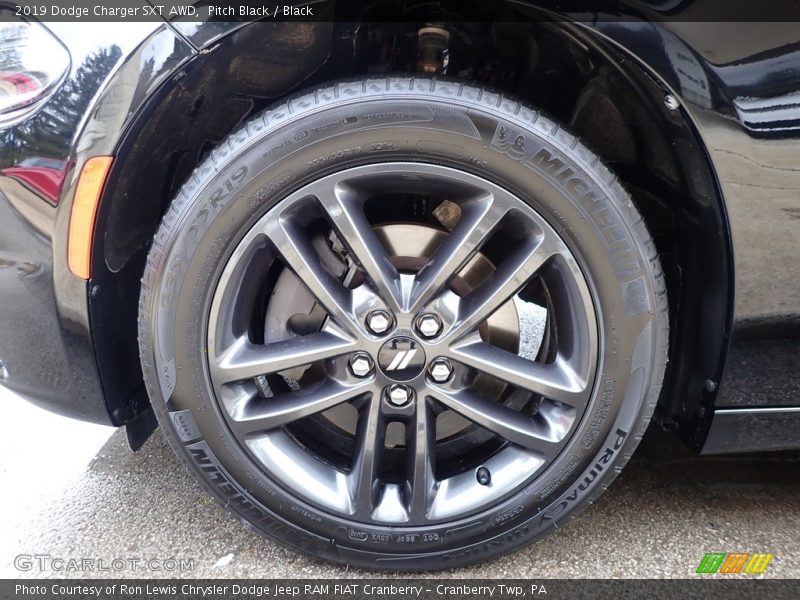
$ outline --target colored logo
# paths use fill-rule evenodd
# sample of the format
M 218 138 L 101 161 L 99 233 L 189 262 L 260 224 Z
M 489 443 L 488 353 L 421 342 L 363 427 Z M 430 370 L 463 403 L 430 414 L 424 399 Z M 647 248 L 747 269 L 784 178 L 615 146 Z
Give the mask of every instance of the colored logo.
M 705 554 L 695 572 L 704 574 L 721 573 L 729 574 L 742 573 L 763 573 L 774 555 L 771 553 L 735 553 L 711 552 Z

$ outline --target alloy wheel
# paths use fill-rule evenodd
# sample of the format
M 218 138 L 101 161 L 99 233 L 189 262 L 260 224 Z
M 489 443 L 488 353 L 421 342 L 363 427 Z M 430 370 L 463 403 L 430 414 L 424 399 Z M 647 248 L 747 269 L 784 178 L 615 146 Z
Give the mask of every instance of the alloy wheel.
M 208 320 L 208 369 L 220 411 L 238 443 L 273 481 L 298 499 L 356 522 L 395 525 L 416 525 L 457 518 L 488 509 L 543 474 L 561 452 L 588 409 L 598 370 L 599 327 L 590 287 L 570 249 L 558 233 L 527 201 L 481 177 L 440 165 L 421 163 L 383 163 L 349 168 L 308 183 L 269 209 L 236 244 L 216 284 Z M 530 307 L 536 307 L 544 333 L 536 343 L 529 341 Z

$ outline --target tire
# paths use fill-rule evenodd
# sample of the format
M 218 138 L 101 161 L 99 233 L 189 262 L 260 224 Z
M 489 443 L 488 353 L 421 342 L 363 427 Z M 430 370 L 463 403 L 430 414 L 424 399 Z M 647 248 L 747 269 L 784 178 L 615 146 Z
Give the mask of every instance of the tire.
M 633 453 L 648 424 L 658 398 L 667 359 L 668 321 L 666 291 L 657 253 L 642 218 L 616 177 L 571 134 L 533 109 L 509 97 L 458 82 L 391 76 L 330 84 L 295 97 L 258 115 L 229 137 L 199 165 L 170 206 L 153 241 L 142 282 L 139 321 L 141 359 L 146 385 L 158 420 L 171 446 L 208 492 L 244 523 L 291 548 L 334 563 L 392 570 L 432 570 L 475 563 L 512 551 L 563 526 L 588 506 L 608 487 Z M 272 450 L 257 450 L 252 432 L 238 433 L 238 419 L 246 420 L 251 401 L 272 411 L 274 377 L 217 384 L 216 366 L 228 355 L 216 350 L 224 331 L 253 327 L 250 315 L 270 315 L 270 294 L 278 294 L 274 275 L 262 275 L 271 287 L 242 291 L 260 257 L 244 264 L 233 302 L 224 285 L 260 227 L 268 236 L 264 271 L 282 263 L 286 249 L 272 232 L 282 230 L 285 207 L 296 236 L 317 227 L 289 200 L 328 177 L 374 177 L 377 185 L 396 172 L 384 185 L 405 188 L 462 177 L 467 190 L 482 186 L 515 204 L 498 228 L 506 242 L 496 236 L 478 251 L 487 255 L 494 279 L 484 279 L 474 289 L 513 275 L 501 267 L 534 232 L 556 245 L 539 287 L 528 293 L 550 303 L 538 357 L 525 359 L 555 365 L 543 354 L 582 353 L 574 373 L 589 373 L 577 387 L 575 407 L 525 389 L 525 423 L 544 423 L 553 409 L 572 419 L 565 436 L 538 454 L 534 441 L 524 455 L 544 457 L 513 486 L 502 488 L 502 470 L 475 472 L 481 464 L 513 465 L 508 457 L 529 441 L 531 432 L 498 425 L 511 423 L 516 381 L 531 385 L 525 369 L 499 382 L 497 423 L 483 395 L 471 406 L 486 410 L 453 434 L 453 444 L 466 444 L 481 462 L 462 467 L 488 485 L 468 488 L 470 497 L 485 492 L 490 503 L 460 506 L 442 491 L 440 463 L 459 476 L 460 463 L 446 463 L 448 449 L 435 430 L 425 441 L 404 426 L 406 443 L 388 449 L 384 442 L 370 447 L 413 466 L 369 473 L 365 509 L 343 507 L 334 493 L 316 502 L 311 489 L 279 473 L 275 451 L 281 442 L 301 445 L 310 453 L 333 452 L 335 436 L 356 455 L 367 434 L 306 435 L 305 424 L 268 432 Z M 454 406 L 462 410 L 482 365 L 474 356 L 446 363 L 457 375 L 441 386 L 468 386 L 453 392 L 447 405 L 407 384 L 399 385 L 416 404 L 403 406 L 373 392 L 359 397 L 358 423 L 375 409 L 420 415 Z M 356 386 L 352 354 L 301 372 L 300 387 L 313 370 L 323 383 L 341 375 Z M 374 351 L 364 365 L 374 386 L 399 376 Z M 342 234 L 347 251 L 356 256 L 354 272 L 367 274 L 359 289 L 376 290 L 369 267 L 354 249 L 357 239 Z M 419 467 L 410 457 L 428 442 L 437 451 L 432 466 Z M 352 351 L 376 347 L 386 338 L 364 332 Z M 459 299 L 468 318 L 481 296 L 471 288 Z M 418 338 L 419 320 L 405 326 L 399 310 L 394 327 Z M 338 274 L 321 263 L 312 280 L 333 281 Z M 410 364 L 419 381 L 430 381 L 430 364 Z M 417 203 L 384 199 L 378 209 L 386 212 Z M 318 415 L 303 419 L 308 428 L 332 427 Z M 409 347 L 436 351 L 435 342 L 415 338 Z M 376 513 L 389 505 L 388 490 L 398 494 L 394 512 Z M 319 471 L 318 481 L 344 481 L 332 471 Z M 445 331 L 464 322 L 444 313 Z M 293 465 L 311 459 L 291 448 Z M 321 322 L 336 329 L 338 319 L 332 312 Z M 474 339 L 476 346 L 495 356 L 488 342 Z M 568 305 L 577 298 L 574 310 L 555 306 L 562 299 Z M 414 218 L 431 219 L 427 207 Z M 281 388 L 289 399 L 299 391 Z M 234 307 L 222 316 L 226 301 Z M 514 333 L 521 348 L 523 333 Z

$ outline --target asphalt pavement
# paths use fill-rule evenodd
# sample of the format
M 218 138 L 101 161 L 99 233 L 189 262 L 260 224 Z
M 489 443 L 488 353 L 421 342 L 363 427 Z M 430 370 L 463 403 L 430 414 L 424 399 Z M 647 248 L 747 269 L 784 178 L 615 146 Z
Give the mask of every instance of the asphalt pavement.
M 323 578 L 368 577 L 370 573 L 328 565 L 282 548 L 240 525 L 201 491 L 157 432 L 138 453 L 129 452 L 124 432 L 54 416 L 0 390 L 0 490 L 0 577 L 142 576 Z M 573 523 L 539 543 L 495 561 L 430 576 L 475 577 L 692 577 L 706 551 L 773 552 L 774 556 L 763 577 L 799 577 L 800 568 L 800 453 L 698 458 L 656 432 L 648 435 L 634 458 L 604 496 Z M 175 570 L 142 572 L 138 566 L 91 573 L 52 569 L 55 558 L 100 560 L 108 569 L 135 560 L 157 559 Z M 32 555 L 51 556 L 38 564 Z

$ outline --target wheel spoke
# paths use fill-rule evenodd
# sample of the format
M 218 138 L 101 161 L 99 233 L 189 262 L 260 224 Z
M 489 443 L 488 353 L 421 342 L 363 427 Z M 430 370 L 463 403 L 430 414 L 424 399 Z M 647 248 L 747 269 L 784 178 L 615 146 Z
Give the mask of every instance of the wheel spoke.
M 288 424 L 292 422 L 326 410 L 367 392 L 369 384 L 365 382 L 349 386 L 330 379 L 327 379 L 316 387 L 284 394 L 270 398 L 254 398 L 249 401 L 240 415 L 233 418 L 233 426 L 239 436 L 246 436 L 251 433 L 268 431 Z
M 441 389 L 433 392 L 435 398 L 451 409 L 477 424 L 509 441 L 546 456 L 553 454 L 557 449 L 558 441 L 549 428 L 538 423 L 531 417 L 490 400 L 471 390 L 452 391 Z
M 417 275 L 410 305 L 411 312 L 429 302 L 473 257 L 480 249 L 483 241 L 495 228 L 508 210 L 495 203 L 493 194 L 486 194 L 480 198 L 470 201 L 463 206 L 459 221 L 432 257 Z
M 341 282 L 331 275 L 312 246 L 306 231 L 291 219 L 283 216 L 266 221 L 265 232 L 284 261 L 303 283 L 314 297 L 337 323 L 350 332 L 358 331 L 359 327 L 352 310 L 352 293 Z
M 422 162 L 386 162 L 347 168 L 324 174 L 285 195 L 245 233 L 231 253 L 215 291 L 208 318 L 207 366 L 215 392 L 214 408 L 248 456 L 299 506 L 309 504 L 354 524 L 347 534 L 356 540 L 377 529 L 398 530 L 434 523 L 445 527 L 486 511 L 525 489 L 564 451 L 586 413 L 599 364 L 598 342 L 603 332 L 585 275 L 560 234 L 531 203 L 470 172 Z M 520 357 L 505 341 L 525 337 L 528 320 L 522 301 L 547 308 L 546 339 L 519 353 L 544 357 L 541 362 Z M 420 221 L 422 198 L 428 204 L 445 203 L 434 213 L 446 230 Z M 383 201 L 400 194 L 405 198 L 400 204 Z M 259 337 L 244 332 L 267 331 L 266 342 Z
M 514 385 L 541 395 L 549 399 L 562 402 L 580 410 L 587 404 L 591 391 L 587 383 L 576 374 L 565 361 L 558 360 L 550 364 L 538 363 L 495 347 L 481 341 L 477 341 L 452 347 L 450 352 L 453 359 L 482 372 Z
M 330 331 L 324 331 L 265 345 L 252 344 L 246 337 L 241 338 L 219 357 L 213 369 L 221 384 L 250 379 L 258 376 L 274 373 L 336 357 L 351 351 L 355 348 L 354 340 L 334 334 Z
M 378 488 L 378 467 L 385 437 L 385 426 L 381 419 L 380 402 L 371 401 L 362 409 L 359 419 L 356 436 L 353 465 L 348 480 L 353 505 L 355 509 L 355 514 L 367 518 L 371 516 L 377 498 Z
M 515 252 L 505 259 L 489 277 L 460 301 L 456 322 L 446 335 L 453 340 L 458 340 L 476 329 L 501 306 L 515 295 L 539 270 L 548 259 L 554 255 L 548 244 L 539 237 L 532 236 L 519 245 Z
M 346 185 L 337 184 L 315 195 L 328 214 L 331 222 L 350 252 L 353 259 L 362 267 L 378 295 L 382 297 L 393 311 L 401 310 L 400 288 L 399 283 L 400 279 L 398 271 L 392 263 L 381 242 L 365 215 L 363 208 L 363 200 L 356 191 Z
M 429 508 L 432 502 L 436 484 L 434 471 L 436 439 L 435 418 L 427 398 L 418 398 L 415 413 L 414 421 L 406 427 L 407 437 L 406 447 L 407 457 L 407 494 L 406 498 L 409 514 L 413 520 L 421 522 L 425 520 Z

